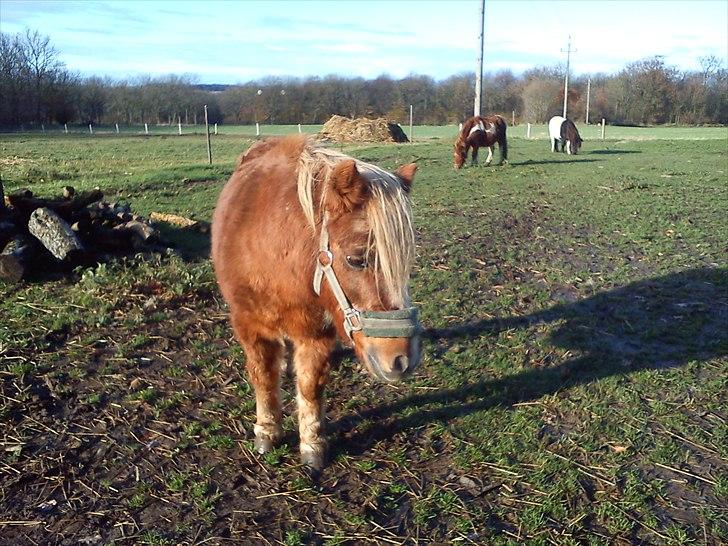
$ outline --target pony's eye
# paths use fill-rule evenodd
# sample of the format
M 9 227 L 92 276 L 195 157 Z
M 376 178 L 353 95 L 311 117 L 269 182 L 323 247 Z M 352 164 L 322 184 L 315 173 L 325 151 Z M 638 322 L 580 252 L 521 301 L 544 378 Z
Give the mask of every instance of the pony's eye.
M 349 266 L 354 269 L 361 270 L 365 269 L 367 266 L 367 261 L 365 256 L 361 255 L 353 255 L 355 256 L 348 255 L 346 257 L 346 261 Z

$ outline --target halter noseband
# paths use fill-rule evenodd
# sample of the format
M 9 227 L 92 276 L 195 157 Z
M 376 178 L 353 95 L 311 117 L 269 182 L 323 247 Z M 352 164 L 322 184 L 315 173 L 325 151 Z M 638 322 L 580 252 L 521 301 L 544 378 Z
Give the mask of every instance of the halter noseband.
M 352 332 L 361 331 L 366 337 L 395 338 L 409 338 L 419 331 L 418 315 L 417 308 L 409 307 L 400 310 L 382 311 L 360 311 L 351 305 L 340 284 L 333 269 L 333 255 L 329 246 L 329 236 L 327 228 L 328 214 L 325 213 L 321 229 L 320 242 L 313 282 L 313 288 L 315 293 L 320 296 L 322 280 L 325 276 L 344 316 L 343 326 L 349 339 L 353 341 Z

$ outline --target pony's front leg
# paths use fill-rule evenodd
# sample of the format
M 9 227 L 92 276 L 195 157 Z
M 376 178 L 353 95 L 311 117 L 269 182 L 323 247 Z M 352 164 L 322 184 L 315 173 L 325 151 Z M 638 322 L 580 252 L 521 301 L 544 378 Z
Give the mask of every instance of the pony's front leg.
M 247 359 L 246 366 L 255 391 L 256 401 L 256 422 L 254 426 L 255 440 L 255 449 L 260 453 L 266 453 L 279 441 L 282 435 L 282 414 L 280 390 L 280 379 L 282 364 L 285 354 L 285 348 L 281 340 L 270 340 L 259 338 L 243 343 Z
M 493 146 L 488 146 L 488 155 L 485 164 L 485 166 L 489 166 L 491 164 L 493 156 Z
M 551 150 L 553 152 L 557 152 L 558 142 L 558 140 L 553 138 L 550 140 L 552 141 Z
M 306 465 L 315 470 L 320 470 L 324 465 L 326 454 L 326 442 L 324 434 L 324 427 L 325 407 L 324 392 L 330 369 L 330 364 L 329 360 L 332 347 L 331 342 L 326 340 L 307 340 L 296 345 L 294 353 L 294 362 L 297 378 L 297 398 L 301 461 Z
M 567 154 L 570 155 L 571 155 L 571 141 L 569 140 L 567 140 L 565 145 Z

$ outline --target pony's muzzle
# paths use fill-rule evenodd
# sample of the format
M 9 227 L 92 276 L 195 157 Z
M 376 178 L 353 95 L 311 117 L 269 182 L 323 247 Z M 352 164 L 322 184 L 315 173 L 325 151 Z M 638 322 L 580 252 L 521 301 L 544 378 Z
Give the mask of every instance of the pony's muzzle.
M 378 351 L 375 347 L 370 347 L 366 352 L 367 366 L 375 377 L 385 382 L 395 382 L 403 379 L 412 373 L 419 363 L 419 347 L 415 352 L 408 349 L 406 353 L 394 354 L 381 354 L 387 351 Z
M 376 378 L 386 382 L 394 382 L 402 380 L 412 373 L 419 365 L 421 354 L 421 340 L 418 329 L 411 337 L 388 338 L 363 337 L 362 341 L 363 349 L 363 359 L 367 367 Z

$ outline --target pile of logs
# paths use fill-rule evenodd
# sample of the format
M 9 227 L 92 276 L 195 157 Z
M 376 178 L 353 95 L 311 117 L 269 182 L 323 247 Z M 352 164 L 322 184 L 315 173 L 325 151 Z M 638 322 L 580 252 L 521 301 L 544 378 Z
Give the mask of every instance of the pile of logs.
M 128 204 L 102 202 L 103 194 L 99 189 L 77 193 L 70 185 L 64 188 L 62 197 L 53 199 L 37 198 L 30 190 L 20 190 L 5 197 L 0 181 L 0 281 L 17 282 L 33 273 L 56 269 L 70 269 L 76 266 L 105 261 L 111 255 L 133 252 L 162 250 L 168 247 L 161 240 L 158 233 L 149 220 L 132 213 Z

